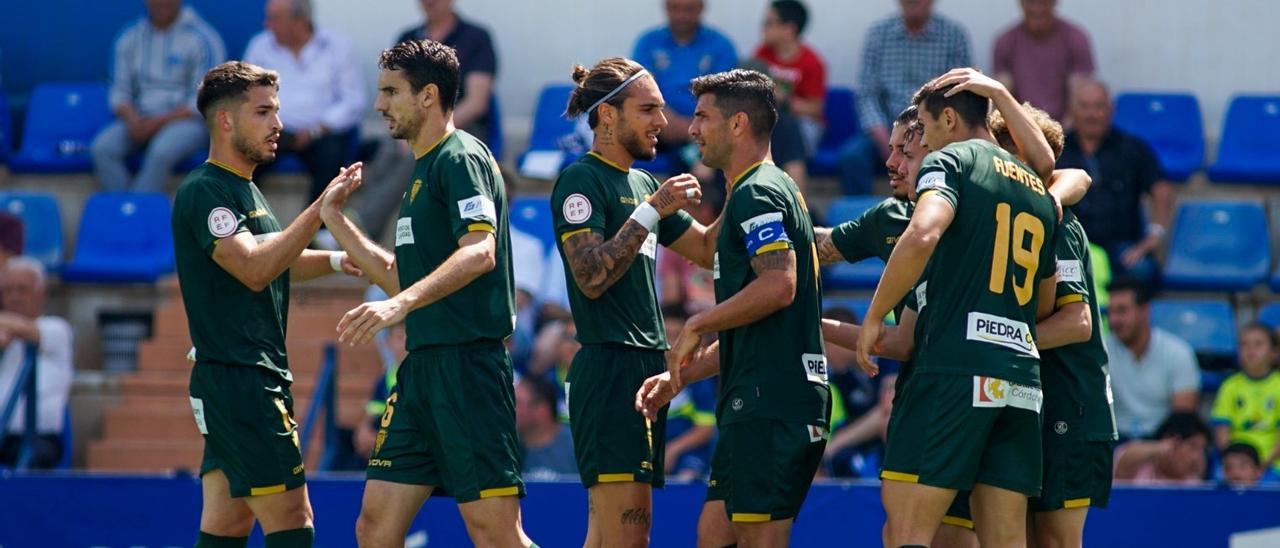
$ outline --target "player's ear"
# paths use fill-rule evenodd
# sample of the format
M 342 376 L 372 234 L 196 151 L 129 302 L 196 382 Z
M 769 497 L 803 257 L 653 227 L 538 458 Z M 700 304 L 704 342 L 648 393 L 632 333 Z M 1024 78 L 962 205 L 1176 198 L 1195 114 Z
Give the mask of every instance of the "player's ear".
M 429 109 L 438 104 L 439 94 L 439 89 L 437 85 L 433 83 L 429 83 L 420 90 L 419 98 L 421 105 L 424 109 Z
M 220 107 L 215 110 L 215 123 L 216 127 L 224 131 L 231 131 L 233 127 L 232 115 L 228 109 L 224 107 Z
M 730 126 L 731 134 L 737 137 L 741 136 L 750 131 L 750 123 L 748 115 L 744 112 L 738 112 L 733 115 L 730 120 Z
M 618 108 L 613 105 L 606 102 L 597 107 L 597 113 L 599 125 L 611 126 L 615 123 L 618 116 L 620 114 Z

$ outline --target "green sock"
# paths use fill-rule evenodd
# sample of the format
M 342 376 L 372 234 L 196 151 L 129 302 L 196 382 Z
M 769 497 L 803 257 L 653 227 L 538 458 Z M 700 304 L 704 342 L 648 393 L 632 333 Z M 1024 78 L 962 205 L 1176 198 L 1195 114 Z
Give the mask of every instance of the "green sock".
M 214 535 L 200 531 L 195 548 L 244 548 L 247 544 L 248 537 L 227 537 Z
M 265 536 L 265 546 L 268 548 L 310 548 L 313 544 L 315 533 L 314 528 L 310 527 L 302 528 L 275 532 Z

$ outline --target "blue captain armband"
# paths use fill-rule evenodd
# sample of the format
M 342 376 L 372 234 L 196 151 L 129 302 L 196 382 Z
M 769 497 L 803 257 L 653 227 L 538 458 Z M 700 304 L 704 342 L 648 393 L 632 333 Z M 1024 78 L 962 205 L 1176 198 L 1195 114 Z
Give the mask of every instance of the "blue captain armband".
M 749 256 L 754 256 L 764 253 L 781 249 L 788 249 L 792 247 L 791 241 L 783 225 L 783 216 L 781 212 L 773 212 L 756 216 L 741 224 L 745 237 L 745 245 Z

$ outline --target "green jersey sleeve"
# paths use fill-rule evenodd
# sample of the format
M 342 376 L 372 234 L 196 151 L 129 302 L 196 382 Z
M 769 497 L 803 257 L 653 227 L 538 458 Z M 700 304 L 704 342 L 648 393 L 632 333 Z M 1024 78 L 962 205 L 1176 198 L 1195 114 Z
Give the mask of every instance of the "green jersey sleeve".
M 917 178 L 916 189 L 917 196 L 921 197 L 928 192 L 935 192 L 950 203 L 953 209 L 958 207 L 961 193 L 961 182 L 963 174 L 962 161 L 959 151 L 953 147 L 930 153 L 924 159 Z
M 602 188 L 589 168 L 580 163 L 575 163 L 564 170 L 557 180 L 552 194 L 551 205 L 557 239 L 562 242 L 576 234 L 591 231 L 603 234 L 606 232 L 606 213 L 608 204 Z
M 874 207 L 865 212 L 856 219 L 842 223 L 833 228 L 831 234 L 832 242 L 847 262 L 853 263 L 869 257 L 878 256 L 877 244 L 880 239 L 880 231 L 875 229 L 875 213 L 878 209 Z
M 762 185 L 751 185 L 742 192 L 735 193 L 729 203 L 730 215 L 725 220 L 730 226 L 721 228 L 729 228 L 743 242 L 749 258 L 768 252 L 785 249 L 794 249 L 794 244 L 786 229 L 787 223 L 785 217 L 788 213 L 787 200 L 778 190 Z
M 216 241 L 249 230 L 244 222 L 249 212 L 243 210 L 225 189 L 220 188 L 219 184 L 193 184 L 184 186 L 182 195 L 177 201 L 179 209 L 185 212 L 185 229 L 190 230 L 195 240 L 206 253 L 212 254 Z
M 450 227 L 456 240 L 471 232 L 480 231 L 494 233 L 498 224 L 498 215 L 495 204 L 495 195 L 497 186 L 502 184 L 496 173 L 497 168 L 487 159 L 474 154 L 452 154 L 440 158 L 439 163 L 440 175 L 445 187 L 446 208 L 449 212 Z
M 1086 261 L 1077 248 L 1071 245 L 1068 238 L 1057 238 L 1055 258 L 1056 262 L 1056 273 L 1058 277 L 1055 294 L 1056 306 L 1060 307 L 1075 302 L 1082 302 L 1090 303 L 1092 299 L 1087 282 Z M 1059 225 L 1058 230 L 1066 228 Z

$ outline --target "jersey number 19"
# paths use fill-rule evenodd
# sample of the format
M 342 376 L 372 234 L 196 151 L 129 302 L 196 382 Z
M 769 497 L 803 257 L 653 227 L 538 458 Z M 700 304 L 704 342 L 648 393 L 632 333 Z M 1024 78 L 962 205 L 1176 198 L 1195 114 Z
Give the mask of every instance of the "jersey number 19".
M 1012 230 L 1010 226 L 1011 206 L 1006 202 L 1002 202 L 997 205 L 995 212 L 996 224 L 989 288 L 992 293 L 999 295 L 1004 293 L 1007 278 L 1013 289 L 1019 305 L 1023 306 L 1030 302 L 1035 288 L 1035 275 L 1038 269 L 1040 251 L 1044 242 L 1045 229 L 1041 220 L 1026 212 L 1020 212 L 1012 220 Z M 1012 253 L 1014 263 L 1027 270 L 1020 284 L 1014 276 L 1007 276 L 1009 254 Z M 1031 237 L 1028 243 L 1026 236 L 1029 233 Z

